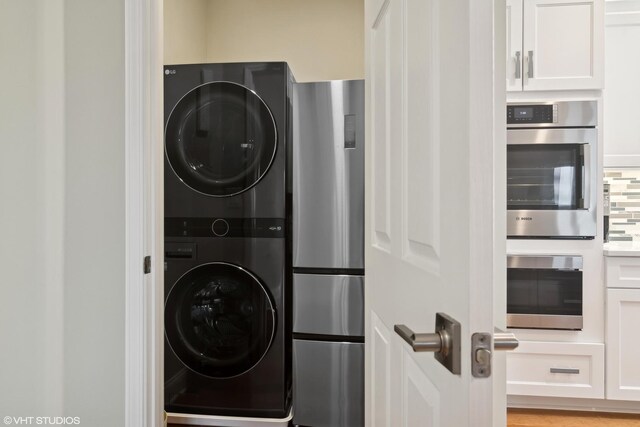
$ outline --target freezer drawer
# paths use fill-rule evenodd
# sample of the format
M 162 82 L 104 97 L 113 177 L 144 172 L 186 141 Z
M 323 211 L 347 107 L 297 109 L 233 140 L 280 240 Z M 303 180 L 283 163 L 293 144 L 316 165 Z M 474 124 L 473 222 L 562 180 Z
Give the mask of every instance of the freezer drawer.
M 293 305 L 293 333 L 352 336 L 364 336 L 364 276 L 294 274 Z
M 293 396 L 294 415 L 293 423 L 297 425 L 320 427 L 356 427 L 364 425 L 364 343 L 357 343 L 293 340 L 294 375 Z

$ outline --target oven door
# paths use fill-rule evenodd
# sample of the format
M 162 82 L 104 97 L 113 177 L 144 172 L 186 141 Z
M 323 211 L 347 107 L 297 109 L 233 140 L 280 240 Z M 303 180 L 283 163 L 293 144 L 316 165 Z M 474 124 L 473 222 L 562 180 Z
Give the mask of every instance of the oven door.
M 508 256 L 507 263 L 507 327 L 514 328 L 553 329 L 581 330 L 583 326 L 583 262 L 581 256 Z
M 596 152 L 597 130 L 593 128 L 584 129 L 508 129 L 507 137 L 507 237 L 558 238 L 594 238 L 596 231 L 596 175 L 597 157 Z

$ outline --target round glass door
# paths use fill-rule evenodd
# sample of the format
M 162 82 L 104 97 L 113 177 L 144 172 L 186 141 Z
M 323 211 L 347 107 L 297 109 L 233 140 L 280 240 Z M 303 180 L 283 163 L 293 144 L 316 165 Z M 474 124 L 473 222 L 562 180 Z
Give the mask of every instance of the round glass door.
M 274 158 L 277 146 L 277 133 L 274 119 L 266 104 L 252 91 L 241 85 L 229 82 L 213 82 L 197 87 L 188 93 L 180 100 L 171 113 L 167 122 L 165 133 L 165 148 L 167 157 L 172 169 L 185 184 L 196 191 L 207 195 L 221 197 L 234 195 L 245 191 L 258 183 L 268 170 Z
M 245 269 L 231 264 L 221 263 L 211 263 L 196 267 L 185 274 L 176 282 L 167 297 L 165 307 L 165 331 L 169 345 L 178 358 L 189 368 L 198 373 L 209 377 L 222 378 L 237 376 L 250 370 L 262 359 L 270 347 L 275 331 L 275 312 L 267 291 L 256 277 Z

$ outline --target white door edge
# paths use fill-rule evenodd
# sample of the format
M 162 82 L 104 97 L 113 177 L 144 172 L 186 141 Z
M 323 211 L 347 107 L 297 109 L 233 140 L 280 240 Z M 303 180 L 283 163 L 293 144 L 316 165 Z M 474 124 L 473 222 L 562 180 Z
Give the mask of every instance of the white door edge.
M 126 0 L 125 5 L 125 148 L 126 222 L 125 349 L 125 427 L 156 427 L 162 425 L 163 415 L 163 273 L 163 207 L 162 150 L 159 144 L 162 140 L 162 0 Z M 152 265 L 150 274 L 143 274 L 143 261 L 145 256 L 151 256 Z

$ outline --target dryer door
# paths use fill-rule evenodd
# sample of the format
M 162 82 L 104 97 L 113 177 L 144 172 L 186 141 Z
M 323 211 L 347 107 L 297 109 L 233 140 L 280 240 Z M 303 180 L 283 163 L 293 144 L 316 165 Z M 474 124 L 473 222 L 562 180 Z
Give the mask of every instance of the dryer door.
M 167 297 L 165 307 L 165 332 L 169 345 L 178 358 L 190 369 L 202 375 L 215 378 L 227 378 L 242 374 L 250 370 L 264 357 L 270 346 L 275 333 L 275 311 L 268 293 L 256 276 L 241 267 L 225 263 L 210 263 L 196 267 L 185 274 L 175 283 Z
M 188 186 L 194 190 L 207 195 L 220 197 L 238 194 L 256 185 L 268 170 L 274 158 L 277 147 L 277 133 L 275 121 L 268 107 L 254 92 L 239 84 L 228 82 L 212 82 L 200 86 L 187 93 L 176 105 L 168 118 L 165 131 L 165 150 L 170 166 L 179 178 Z

